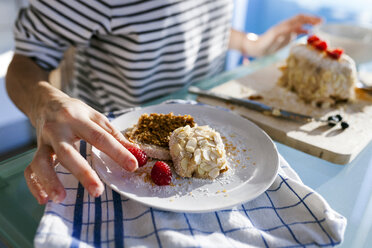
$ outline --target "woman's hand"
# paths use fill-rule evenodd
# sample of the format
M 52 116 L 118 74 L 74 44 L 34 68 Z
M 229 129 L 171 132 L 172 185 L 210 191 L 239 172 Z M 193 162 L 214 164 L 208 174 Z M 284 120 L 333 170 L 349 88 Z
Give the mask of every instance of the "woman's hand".
M 37 136 L 38 147 L 34 157 L 30 165 L 26 168 L 25 173 L 26 181 L 31 192 L 41 205 L 50 200 L 56 202 L 60 202 L 64 199 L 66 194 L 63 186 L 59 180 L 54 169 L 55 159 L 75 176 L 88 191 L 91 196 L 97 197 L 103 192 L 104 188 L 102 183 L 95 172 L 76 149 L 75 143 L 81 139 L 83 139 L 105 153 L 125 169 L 129 171 L 134 171 L 138 166 L 137 161 L 131 153 L 124 147 L 134 146 L 124 138 L 123 135 L 112 126 L 106 117 L 79 100 L 71 98 L 61 93 L 46 102 L 40 110 L 38 116 L 35 120 L 35 124 Z
M 48 101 L 40 111 L 40 113 L 35 120 L 35 124 L 38 144 L 38 148 L 32 161 L 25 171 L 25 177 L 31 192 L 41 204 L 46 203 L 48 199 L 57 202 L 61 202 L 65 196 L 65 191 L 55 172 L 54 168 L 55 158 L 80 181 L 92 196 L 97 197 L 102 193 L 104 188 L 102 183 L 95 172 L 76 149 L 75 143 L 81 139 L 83 139 L 107 154 L 115 161 L 129 171 L 133 171 L 138 167 L 137 162 L 133 155 L 124 148 L 132 145 L 124 138 L 122 134 L 113 127 L 105 116 L 99 113 L 81 101 L 65 96 L 58 96 Z
M 104 188 L 96 173 L 76 149 L 75 144 L 82 139 L 104 152 L 127 171 L 134 171 L 138 166 L 137 160 L 125 147 L 135 146 L 127 141 L 120 132 L 113 127 L 106 117 L 79 100 L 70 97 L 48 83 L 48 73 L 41 68 L 28 57 L 16 54 L 10 64 L 6 78 L 6 85 L 9 96 L 13 101 L 29 118 L 32 124 L 36 129 L 38 146 L 34 158 L 25 171 L 25 178 L 31 192 L 41 205 L 49 200 L 60 202 L 65 198 L 66 192 L 58 178 L 54 169 L 57 160 L 79 180 L 92 196 L 97 197 L 102 193 Z
M 258 38 L 259 48 L 261 55 L 267 55 L 276 51 L 288 44 L 292 40 L 299 34 L 307 34 L 308 30 L 304 28 L 304 25 L 316 25 L 321 23 L 322 19 L 318 17 L 300 14 L 282 22 L 277 25 L 272 27 L 268 31 Z
M 244 55 L 247 56 L 257 57 L 267 55 L 272 53 L 278 50 L 286 45 L 299 34 L 306 34 L 308 31 L 304 27 L 304 25 L 315 25 L 321 23 L 322 19 L 318 17 L 301 14 L 295 16 L 280 23 L 272 27 L 265 33 L 252 39 L 247 34 L 235 30 L 231 30 L 231 34 L 229 46 L 230 48 L 238 50 Z

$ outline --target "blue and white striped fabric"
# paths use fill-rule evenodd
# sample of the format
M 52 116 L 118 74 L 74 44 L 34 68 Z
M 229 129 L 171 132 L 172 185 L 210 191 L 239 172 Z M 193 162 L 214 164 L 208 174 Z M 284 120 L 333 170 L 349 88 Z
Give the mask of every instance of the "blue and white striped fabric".
M 176 213 L 159 210 L 148 207 L 122 196 L 107 187 L 101 197 L 92 198 L 77 180 L 61 166 L 57 167 L 58 176 L 66 188 L 67 196 L 61 204 L 48 203 L 34 240 L 35 247 L 185 247 L 321 247 L 336 246 L 342 242 L 346 225 L 346 219 L 333 210 L 322 197 L 304 184 L 286 161 L 280 155 L 280 166 L 278 175 L 272 186 L 258 198 L 227 210 L 200 214 Z M 80 145 L 80 153 L 89 160 L 90 155 L 86 143 L 82 141 Z M 115 117 L 123 112 L 110 115 Z

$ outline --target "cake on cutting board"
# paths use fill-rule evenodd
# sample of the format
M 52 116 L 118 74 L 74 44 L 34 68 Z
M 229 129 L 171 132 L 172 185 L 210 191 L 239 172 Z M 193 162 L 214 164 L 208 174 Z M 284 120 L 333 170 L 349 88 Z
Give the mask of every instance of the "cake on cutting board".
M 324 41 L 315 42 L 316 38 L 312 38 L 305 44 L 297 44 L 282 53 L 275 57 L 277 62 L 250 73 L 252 66 L 247 70 L 247 75 L 236 78 L 215 87 L 211 91 L 216 93 L 223 94 L 239 98 L 254 100 L 273 107 L 293 112 L 312 116 L 318 119 L 327 120 L 330 116 L 341 115 L 350 126 L 344 130 L 341 125 L 329 126 L 327 122 L 315 121 L 305 123 L 292 121 L 267 115 L 238 105 L 231 104 L 218 100 L 199 96 L 198 100 L 204 103 L 225 107 L 248 118 L 267 132 L 270 137 L 279 142 L 334 163 L 343 164 L 351 162 L 372 140 L 372 96 L 354 87 L 357 79 L 355 65 L 351 58 L 343 53 L 341 49 L 329 49 Z M 245 68 L 240 68 L 240 73 Z
M 327 108 L 334 105 L 339 102 L 351 101 L 355 99 L 355 85 L 357 82 L 357 73 L 355 63 L 348 55 L 344 54 L 342 49 L 329 49 L 326 42 L 314 35 L 307 38 L 307 44 L 298 44 L 291 47 L 289 56 L 287 57 L 285 65 L 281 67 L 282 74 L 278 81 L 278 84 L 296 93 L 302 99 L 306 102 L 318 107 Z

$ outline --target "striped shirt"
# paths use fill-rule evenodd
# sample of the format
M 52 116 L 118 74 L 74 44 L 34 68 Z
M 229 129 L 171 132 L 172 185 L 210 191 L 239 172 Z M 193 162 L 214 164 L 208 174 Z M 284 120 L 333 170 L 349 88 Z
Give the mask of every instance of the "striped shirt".
M 147 101 L 174 91 L 187 84 L 215 75 L 223 70 L 228 43 L 232 10 L 232 0 L 156 0 L 150 1 L 128 0 L 124 1 L 114 0 L 31 0 L 29 7 L 20 11 L 14 30 L 16 43 L 15 53 L 30 57 L 44 69 L 51 70 L 57 67 L 63 57 L 64 51 L 71 46 L 76 46 L 76 53 L 71 95 L 84 101 L 99 111 L 104 112 L 143 104 Z

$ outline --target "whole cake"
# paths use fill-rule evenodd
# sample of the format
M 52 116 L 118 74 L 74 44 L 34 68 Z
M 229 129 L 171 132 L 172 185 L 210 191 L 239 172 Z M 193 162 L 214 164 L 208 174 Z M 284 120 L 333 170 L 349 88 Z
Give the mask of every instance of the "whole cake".
M 306 44 L 298 44 L 290 48 L 290 54 L 286 61 L 286 65 L 280 68 L 282 71 L 282 75 L 279 80 L 278 84 L 296 93 L 302 99 L 307 102 L 319 107 L 328 107 L 333 105 L 338 102 L 348 101 L 354 99 L 354 88 L 357 81 L 357 76 L 355 63 L 348 55 L 344 54 L 342 49 L 336 49 L 332 50 L 328 49 L 327 43 L 314 35 L 309 37 Z

